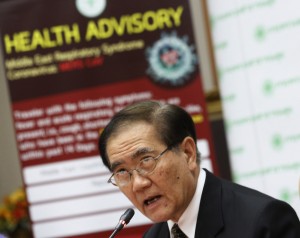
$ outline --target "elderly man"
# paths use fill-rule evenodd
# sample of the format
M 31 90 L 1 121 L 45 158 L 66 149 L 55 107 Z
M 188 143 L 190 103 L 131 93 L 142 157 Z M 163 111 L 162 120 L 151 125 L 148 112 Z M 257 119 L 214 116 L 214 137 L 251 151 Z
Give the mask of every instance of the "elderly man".
M 189 237 L 208 238 L 212 237 L 223 238 L 300 238 L 300 222 L 294 210 L 287 204 L 254 190 L 220 179 L 206 170 L 200 169 L 200 154 L 197 148 L 195 127 L 192 119 L 188 113 L 178 106 L 151 101 L 145 101 L 128 106 L 117 113 L 103 131 L 99 140 L 99 148 L 103 162 L 112 173 L 108 181 L 117 186 L 141 212 L 155 223 L 145 234 L 144 238 Z

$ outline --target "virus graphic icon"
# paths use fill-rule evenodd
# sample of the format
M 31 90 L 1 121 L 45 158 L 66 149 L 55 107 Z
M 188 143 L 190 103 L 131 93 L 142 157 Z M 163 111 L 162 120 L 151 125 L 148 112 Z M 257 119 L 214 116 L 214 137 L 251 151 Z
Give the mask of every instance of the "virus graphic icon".
M 163 34 L 159 40 L 155 42 L 153 46 L 146 49 L 147 58 L 149 65 L 147 72 L 155 82 L 164 84 L 168 84 L 172 86 L 179 86 L 183 85 L 191 79 L 191 74 L 195 71 L 197 64 L 197 58 L 195 52 L 195 47 L 188 44 L 188 37 L 179 38 L 175 32 L 170 34 Z

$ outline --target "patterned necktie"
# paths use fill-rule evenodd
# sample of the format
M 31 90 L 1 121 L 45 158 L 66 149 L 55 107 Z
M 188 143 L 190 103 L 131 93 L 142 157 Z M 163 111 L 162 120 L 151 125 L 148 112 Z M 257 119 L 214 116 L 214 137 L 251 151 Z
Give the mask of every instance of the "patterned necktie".
M 187 237 L 179 227 L 178 224 L 175 223 L 172 228 L 171 230 L 171 234 L 172 233 L 174 238 L 187 238 Z

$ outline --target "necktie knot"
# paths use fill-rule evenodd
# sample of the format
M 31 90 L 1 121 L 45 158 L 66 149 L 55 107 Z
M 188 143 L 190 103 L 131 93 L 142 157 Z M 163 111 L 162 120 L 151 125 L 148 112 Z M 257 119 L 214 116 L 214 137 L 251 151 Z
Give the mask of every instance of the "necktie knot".
M 172 234 L 174 238 L 187 238 L 187 237 L 179 227 L 178 224 L 175 223 L 172 228 L 171 231 Z

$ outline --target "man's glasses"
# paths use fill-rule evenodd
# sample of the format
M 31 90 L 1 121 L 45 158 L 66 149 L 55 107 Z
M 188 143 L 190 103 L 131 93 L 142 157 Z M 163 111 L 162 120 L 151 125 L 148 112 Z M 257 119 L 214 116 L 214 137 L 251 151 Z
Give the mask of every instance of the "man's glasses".
M 169 146 L 156 157 L 153 157 L 149 156 L 140 160 L 136 168 L 129 171 L 123 168 L 113 173 L 107 182 L 119 187 L 126 186 L 131 180 L 132 173 L 135 169 L 139 174 L 139 175 L 146 176 L 152 172 L 153 172 L 156 167 L 158 161 L 164 153 L 172 148 L 173 147 Z

